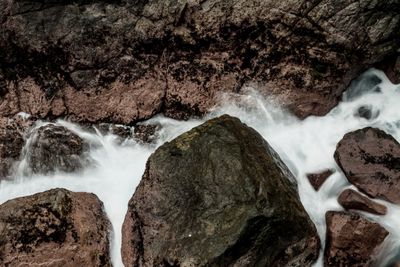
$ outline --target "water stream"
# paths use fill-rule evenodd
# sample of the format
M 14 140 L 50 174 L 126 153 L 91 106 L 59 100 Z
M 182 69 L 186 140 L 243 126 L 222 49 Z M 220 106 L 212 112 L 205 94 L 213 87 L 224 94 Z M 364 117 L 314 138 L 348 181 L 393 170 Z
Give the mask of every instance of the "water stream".
M 210 118 L 226 113 L 238 117 L 244 122 L 258 131 L 280 155 L 297 179 L 301 201 L 316 225 L 323 245 L 325 237 L 325 213 L 329 210 L 343 210 L 337 202 L 337 197 L 344 188 L 353 187 L 349 184 L 332 157 L 336 146 L 345 133 L 368 126 L 378 127 L 391 134 L 400 142 L 400 86 L 392 84 L 381 71 L 370 70 L 352 84 L 343 97 L 343 101 L 325 117 L 310 117 L 301 121 L 282 109 L 275 103 L 258 95 L 252 88 L 246 88 L 246 95 L 238 99 L 225 95 L 220 105 L 202 120 L 177 121 L 161 116 L 155 117 L 145 123 L 161 125 L 161 129 L 157 134 L 156 144 L 142 144 L 129 139 L 121 144 L 116 136 L 87 131 L 74 124 L 62 120 L 55 122 L 70 129 L 91 144 L 90 156 L 95 164 L 87 167 L 83 172 L 72 174 L 59 173 L 48 176 L 24 174 L 24 160 L 20 165 L 14 180 L 0 182 L 0 203 L 13 198 L 32 194 L 53 188 L 60 187 L 74 191 L 95 193 L 104 203 L 105 209 L 113 225 L 113 235 L 111 248 L 113 265 L 117 267 L 123 266 L 120 254 L 121 235 L 120 231 L 127 208 L 127 204 L 142 176 L 147 158 L 158 146 Z M 362 213 L 372 220 L 378 222 L 390 232 L 376 266 L 385 266 L 396 257 L 400 258 L 400 207 L 383 201 L 377 201 L 388 206 L 388 214 L 384 216 L 377 216 L 366 213 Z M 306 179 L 306 173 L 314 173 L 326 169 L 336 169 L 335 173 L 326 181 L 317 193 Z M 322 266 L 322 254 L 315 266 Z M 36 127 L 42 126 L 44 122 L 39 122 Z

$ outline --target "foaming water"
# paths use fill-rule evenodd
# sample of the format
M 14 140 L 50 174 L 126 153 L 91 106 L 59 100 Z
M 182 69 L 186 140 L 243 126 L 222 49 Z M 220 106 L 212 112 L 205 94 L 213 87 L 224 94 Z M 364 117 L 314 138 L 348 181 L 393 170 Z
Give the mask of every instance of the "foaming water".
M 310 117 L 301 121 L 278 107 L 274 103 L 263 98 L 250 88 L 246 88 L 247 94 L 240 98 L 225 96 L 221 101 L 221 105 L 202 120 L 176 121 L 159 115 L 145 123 L 161 125 L 161 129 L 157 134 L 156 144 L 143 144 L 130 140 L 120 143 L 115 135 L 102 135 L 98 132 L 88 132 L 71 123 L 60 121 L 55 123 L 66 127 L 87 141 L 91 145 L 90 156 L 93 163 L 81 172 L 72 174 L 59 173 L 47 176 L 36 175 L 34 176 L 25 174 L 23 160 L 14 180 L 0 182 L 0 203 L 16 197 L 28 195 L 57 187 L 62 187 L 73 191 L 94 193 L 104 202 L 105 210 L 113 225 L 113 235 L 111 247 L 112 261 L 115 267 L 123 266 L 120 255 L 121 235 L 121 227 L 127 208 L 127 204 L 142 176 L 147 159 L 158 146 L 210 118 L 226 113 L 238 117 L 244 122 L 258 131 L 278 153 L 296 177 L 302 202 L 316 226 L 323 245 L 326 231 L 325 214 L 327 210 L 343 210 L 337 201 L 338 194 L 345 188 L 351 187 L 332 157 L 337 144 L 345 133 L 368 126 L 381 128 L 400 141 L 400 87 L 390 83 L 383 73 L 375 70 L 370 70 L 352 84 L 343 97 L 343 101 L 325 117 Z M 400 256 L 400 207 L 383 201 L 377 201 L 388 206 L 388 213 L 385 217 L 363 213 L 366 217 L 378 222 L 391 233 L 386 240 L 377 266 L 385 266 L 396 256 Z M 327 169 L 336 169 L 335 173 L 326 181 L 317 193 L 306 179 L 306 174 L 320 171 Z M 322 266 L 322 254 L 315 266 Z M 39 122 L 37 127 L 44 124 Z M 24 153 L 30 153 L 25 149 Z

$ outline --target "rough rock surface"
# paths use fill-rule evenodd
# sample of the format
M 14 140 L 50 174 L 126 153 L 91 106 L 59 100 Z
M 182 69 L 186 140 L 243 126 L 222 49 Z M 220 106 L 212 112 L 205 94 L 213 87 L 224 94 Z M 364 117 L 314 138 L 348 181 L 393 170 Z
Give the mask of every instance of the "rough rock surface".
M 147 143 L 151 143 L 155 140 L 156 136 L 156 132 L 160 129 L 160 125 L 146 124 L 142 124 L 140 125 L 136 125 L 134 128 L 134 137 L 142 142 Z
M 27 166 L 26 167 L 28 172 L 37 173 L 50 173 L 55 171 L 72 172 L 81 169 L 89 162 L 86 153 L 89 149 L 89 145 L 77 135 L 66 128 L 65 127 L 52 124 L 48 124 L 39 128 L 31 134 L 31 140 L 26 153 Z
M 132 138 L 132 128 L 131 126 L 116 124 L 106 123 L 102 123 L 94 126 L 97 130 L 99 130 L 101 134 L 108 135 L 106 134 L 111 134 L 115 135 L 119 137 L 121 141 Z
M 345 266 L 360 267 L 367 267 L 372 265 L 379 250 L 379 247 L 389 233 L 382 227 L 379 224 L 371 222 L 357 214 L 352 213 L 328 211 L 326 215 L 327 230 L 326 237 L 326 244 L 324 256 L 324 266 L 329 267 Z
M 123 227 L 122 255 L 125 266 L 309 266 L 317 259 L 319 252 L 319 239 L 314 226 L 300 202 L 294 178 L 275 152 L 257 132 L 243 124 L 238 119 L 225 115 L 218 118 L 208 121 L 158 148 L 149 159 L 142 179 L 129 203 Z
M 110 225 L 103 210 L 103 204 L 94 194 L 84 193 L 74 193 L 64 189 L 55 189 L 29 196 L 18 198 L 8 201 L 0 206 L 0 258 L 1 266 L 22 266 L 65 267 L 88 266 L 111 266 L 109 252 L 109 235 Z
M 396 58 L 392 56 L 385 59 L 381 62 L 380 61 L 375 67 L 385 72 L 390 81 L 395 84 L 399 84 L 400 82 L 400 56 L 399 54 Z
M 156 132 L 160 129 L 160 125 L 156 124 L 144 124 L 140 123 L 133 126 L 122 125 L 106 123 L 101 123 L 95 127 L 103 134 L 112 134 L 118 136 L 120 141 L 123 141 L 127 139 L 134 139 L 137 141 L 144 143 L 152 143 L 156 138 Z
M 17 116 L 13 118 L 0 118 L 0 179 L 7 178 L 11 174 L 13 167 L 20 158 L 21 153 L 25 142 L 25 134 L 30 126 L 32 122 L 24 120 Z
M 264 0 L 204 0 L 111 1 L 107 0 L 85 1 L 65 1 L 5 0 L 0 3 L 0 116 L 8 116 L 24 111 L 38 118 L 65 116 L 76 121 L 121 123 L 130 124 L 161 112 L 171 117 L 180 118 L 202 114 L 216 101 L 219 92 L 240 92 L 243 85 L 253 85 L 265 94 L 272 94 L 300 117 L 325 114 L 335 105 L 349 82 L 362 71 L 385 57 L 395 55 L 400 43 L 400 4 L 398 0 L 376 1 L 334 0 L 288 0 L 284 1 Z
M 388 212 L 386 206 L 382 205 L 371 200 L 369 198 L 362 195 L 356 191 L 351 189 L 345 189 L 339 196 L 338 201 L 345 209 L 349 209 L 360 210 L 380 215 L 384 215 Z
M 400 144 L 390 135 L 379 129 L 369 127 L 346 134 L 338 144 L 334 156 L 336 161 L 343 171 L 350 182 L 356 186 L 359 190 L 372 197 L 378 197 L 394 203 L 400 204 Z
M 322 172 L 318 173 L 307 174 L 307 177 L 313 187 L 316 191 L 318 191 L 322 185 L 334 172 L 334 170 L 331 170 L 329 169 Z

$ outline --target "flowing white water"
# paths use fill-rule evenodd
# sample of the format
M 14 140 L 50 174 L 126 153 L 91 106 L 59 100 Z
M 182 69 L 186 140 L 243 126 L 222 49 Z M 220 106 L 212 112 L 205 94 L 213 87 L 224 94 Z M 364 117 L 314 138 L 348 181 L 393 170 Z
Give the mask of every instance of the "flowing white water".
M 113 225 L 113 236 L 111 249 L 113 265 L 117 267 L 123 266 L 120 255 L 121 227 L 127 208 L 127 204 L 142 176 L 147 159 L 156 147 L 201 123 L 206 119 L 226 113 L 239 117 L 243 122 L 256 129 L 271 145 L 278 153 L 296 177 L 302 202 L 316 225 L 323 245 L 325 236 L 325 212 L 329 210 L 342 210 L 336 199 L 341 190 L 350 186 L 333 159 L 333 155 L 336 145 L 345 133 L 368 126 L 378 127 L 391 134 L 400 142 L 400 86 L 391 84 L 382 72 L 371 70 L 352 85 L 344 97 L 345 100 L 327 115 L 323 117 L 310 117 L 302 121 L 289 114 L 270 101 L 263 98 L 248 87 L 248 94 L 237 100 L 226 96 L 221 101 L 221 105 L 212 112 L 203 120 L 178 121 L 158 116 L 146 122 L 161 124 L 161 129 L 157 136 L 157 144 L 149 145 L 128 141 L 120 144 L 115 136 L 111 135 L 102 136 L 99 132 L 95 133 L 87 132 L 75 125 L 64 121 L 56 122 L 68 128 L 92 144 L 90 155 L 95 164 L 86 168 L 83 172 L 72 174 L 59 173 L 48 176 L 27 176 L 23 174 L 23 162 L 14 180 L 0 182 L 0 203 L 13 198 L 44 191 L 56 187 L 60 187 L 75 191 L 95 193 L 104 203 L 105 209 Z M 390 233 L 377 266 L 384 266 L 395 257 L 400 257 L 400 207 L 379 200 L 388 207 L 388 214 L 384 216 L 376 216 L 364 213 L 364 215 L 384 226 Z M 328 168 L 338 170 L 324 184 L 317 193 L 306 179 L 306 174 L 320 171 Z M 373 119 L 369 120 L 355 115 L 361 106 L 370 108 Z M 314 266 L 322 266 L 322 256 Z

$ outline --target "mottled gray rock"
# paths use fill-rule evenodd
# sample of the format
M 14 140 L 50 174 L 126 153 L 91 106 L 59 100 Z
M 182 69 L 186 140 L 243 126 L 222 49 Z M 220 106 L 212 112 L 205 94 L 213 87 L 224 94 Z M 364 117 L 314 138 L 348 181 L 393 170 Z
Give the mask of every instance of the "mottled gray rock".
M 129 203 L 122 231 L 122 255 L 125 266 L 294 266 L 311 266 L 319 254 L 319 240 L 315 227 L 300 202 L 294 177 L 266 141 L 254 130 L 241 123 L 238 119 L 225 115 L 218 118 L 208 121 L 158 148 L 149 159 L 142 179 Z
M 35 129 L 31 134 L 29 143 L 25 151 L 26 166 L 25 166 L 27 173 L 43 173 L 45 174 L 57 171 L 68 172 L 73 172 L 81 169 L 86 166 L 89 162 L 88 156 L 89 144 L 77 135 L 66 128 L 65 127 L 52 124 L 48 124 Z

